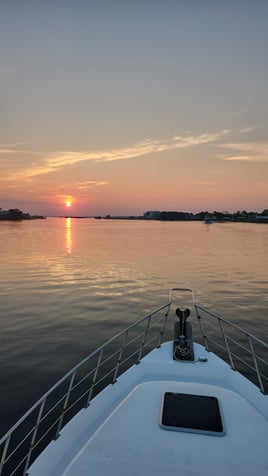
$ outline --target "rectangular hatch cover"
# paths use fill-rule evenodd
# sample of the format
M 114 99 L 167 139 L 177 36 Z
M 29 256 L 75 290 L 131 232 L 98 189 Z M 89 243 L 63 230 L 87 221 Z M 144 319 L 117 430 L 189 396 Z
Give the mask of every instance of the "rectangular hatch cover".
M 167 392 L 163 396 L 162 406 L 160 426 L 164 429 L 214 435 L 221 436 L 225 434 L 219 403 L 217 398 L 213 396 L 208 396 L 188 394 Z

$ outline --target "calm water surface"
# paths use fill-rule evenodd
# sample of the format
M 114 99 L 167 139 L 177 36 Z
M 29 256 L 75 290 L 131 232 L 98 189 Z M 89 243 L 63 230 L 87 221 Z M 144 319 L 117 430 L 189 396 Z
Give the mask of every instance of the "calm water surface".
M 198 222 L 119 221 L 115 220 L 71 219 L 48 218 L 50 219 L 16 223 L 0 222 L 0 282 L 1 358 L 0 431 L 1 435 L 59 378 L 82 358 L 123 327 L 167 301 L 169 288 L 174 286 L 194 288 L 200 304 L 208 307 L 252 331 L 262 339 L 268 340 L 268 299 L 267 295 L 268 273 L 268 226 L 264 224 L 224 223 L 208 225 Z

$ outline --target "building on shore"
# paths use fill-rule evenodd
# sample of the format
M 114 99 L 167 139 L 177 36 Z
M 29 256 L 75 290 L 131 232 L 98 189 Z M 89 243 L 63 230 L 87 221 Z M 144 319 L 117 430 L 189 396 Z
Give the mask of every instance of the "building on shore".
M 143 216 L 145 217 L 143 218 L 150 219 L 154 219 L 159 218 L 161 212 L 159 211 L 147 211 L 145 212 L 144 212 Z

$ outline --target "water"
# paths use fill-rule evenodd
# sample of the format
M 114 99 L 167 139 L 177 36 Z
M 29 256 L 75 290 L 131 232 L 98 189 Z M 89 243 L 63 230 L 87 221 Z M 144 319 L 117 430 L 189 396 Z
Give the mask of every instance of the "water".
M 4 434 L 13 423 L 53 384 L 69 369 L 106 339 L 146 313 L 167 301 L 169 288 L 173 286 L 193 288 L 200 304 L 205 306 L 255 333 L 260 338 L 268 340 L 267 290 L 268 278 L 268 226 L 264 224 L 226 223 L 207 225 L 200 222 L 167 222 L 50 218 L 46 220 L 26 221 L 20 223 L 0 222 L 0 284 L 1 354 L 0 435 Z

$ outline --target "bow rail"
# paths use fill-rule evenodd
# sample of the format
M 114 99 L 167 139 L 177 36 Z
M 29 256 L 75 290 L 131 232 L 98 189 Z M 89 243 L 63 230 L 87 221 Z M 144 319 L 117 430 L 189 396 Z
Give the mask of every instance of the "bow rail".
M 161 346 L 167 322 L 171 301 L 151 312 L 110 339 L 78 364 L 61 379 L 31 407 L 29 411 L 12 427 L 0 441 L 0 476 L 26 476 L 29 467 L 44 448 L 54 439 L 58 439 L 61 430 L 71 418 L 83 408 L 89 406 L 92 399 L 105 387 L 116 382 L 117 377 L 134 364 L 138 364 L 144 355 L 154 348 Z
M 228 362 L 233 370 L 238 370 L 250 380 L 258 386 L 263 394 L 268 394 L 268 364 L 267 360 L 268 348 L 268 344 L 242 328 L 228 320 L 223 318 L 219 315 L 210 311 L 203 307 L 196 304 L 194 304 L 197 319 L 198 319 L 202 342 L 207 351 L 212 351 L 221 356 L 224 360 Z
M 186 288 L 172 288 L 170 292 L 170 298 L 167 303 L 151 312 L 110 339 L 84 359 L 71 370 L 34 404 L 31 408 L 0 440 L 0 476 L 26 476 L 28 469 L 37 457 L 52 440 L 58 438 L 63 427 L 82 409 L 90 405 L 91 400 L 104 388 L 110 384 L 114 384 L 120 375 L 134 364 L 138 364 L 144 355 L 154 348 L 161 346 L 162 342 L 170 339 L 173 330 L 167 325 L 174 292 L 190 292 L 201 335 L 200 339 L 207 351 L 216 349 L 216 353 L 229 362 L 232 369 L 241 371 L 259 387 L 262 393 L 268 393 L 268 366 L 266 354 L 268 349 L 268 345 L 245 330 L 216 314 L 198 305 L 194 299 L 193 290 Z

